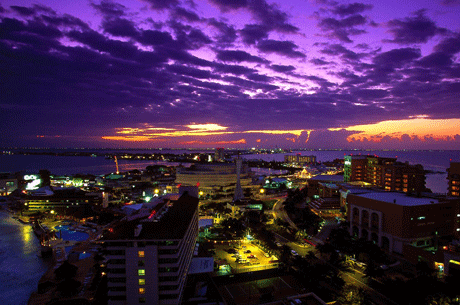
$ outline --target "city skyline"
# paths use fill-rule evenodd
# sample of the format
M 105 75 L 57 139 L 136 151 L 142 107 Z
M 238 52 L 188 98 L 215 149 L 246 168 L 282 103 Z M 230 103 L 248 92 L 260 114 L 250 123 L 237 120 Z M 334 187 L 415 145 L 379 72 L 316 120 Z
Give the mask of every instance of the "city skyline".
M 89 147 L 264 147 L 406 149 L 457 149 L 460 141 L 460 65 L 458 55 L 460 51 L 460 0 L 420 1 L 406 5 L 396 1 L 368 2 L 321 1 L 211 0 L 74 1 L 70 3 L 57 1 L 2 0 L 0 4 L 1 91 L 0 106 L 1 141 L 4 146 Z

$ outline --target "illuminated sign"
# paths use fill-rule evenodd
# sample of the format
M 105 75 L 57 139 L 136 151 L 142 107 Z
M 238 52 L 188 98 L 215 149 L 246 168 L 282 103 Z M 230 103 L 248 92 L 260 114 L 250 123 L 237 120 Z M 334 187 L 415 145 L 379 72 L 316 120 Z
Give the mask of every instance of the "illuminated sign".
M 39 188 L 41 184 L 41 180 L 39 175 L 24 175 L 23 179 L 26 181 L 27 181 L 27 183 L 25 187 L 26 190 L 35 190 Z
M 351 165 L 351 161 L 347 160 L 343 163 L 346 165 L 350 166 Z

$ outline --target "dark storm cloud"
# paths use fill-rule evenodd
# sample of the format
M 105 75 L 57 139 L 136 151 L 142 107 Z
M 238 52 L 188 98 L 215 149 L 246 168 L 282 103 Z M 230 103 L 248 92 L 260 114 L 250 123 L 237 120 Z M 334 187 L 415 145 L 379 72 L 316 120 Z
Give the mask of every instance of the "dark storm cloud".
M 353 42 L 350 38 L 350 36 L 358 35 L 366 33 L 366 31 L 362 29 L 358 29 L 355 27 L 364 25 L 367 23 L 367 19 L 361 15 L 355 14 L 342 19 L 330 18 L 332 17 L 322 19 L 318 25 L 327 35 L 327 36 L 332 38 L 337 39 L 343 42 L 349 43 Z
M 314 64 L 314 65 L 321 66 L 330 64 L 331 63 L 318 58 L 313 58 L 315 59 L 311 59 L 310 62 Z
M 269 83 L 274 78 L 268 76 L 255 73 L 251 73 L 253 74 L 249 74 L 245 76 L 250 80 L 254 81 L 259 82 Z
M 104 19 L 102 22 L 102 26 L 105 32 L 109 33 L 115 36 L 128 37 L 134 37 L 138 35 L 138 32 L 133 22 L 124 18 L 120 18 L 116 18 Z
M 240 32 L 243 42 L 250 45 L 251 44 L 255 44 L 257 41 L 268 38 L 269 33 L 269 29 L 266 27 L 261 25 L 253 24 L 248 24 L 244 26 L 244 28 L 240 30 Z
M 339 44 L 330 44 L 332 45 L 327 44 L 324 48 L 320 50 L 321 53 L 334 56 L 340 56 L 341 59 L 347 62 L 354 62 L 358 61 L 365 56 L 365 54 L 357 53 L 354 52 L 346 48 Z
M 439 53 L 437 52 L 426 56 L 420 59 L 417 63 L 419 65 L 423 67 L 431 68 L 435 68 L 439 67 L 439 68 L 448 66 L 452 65 L 453 62 L 451 56 L 443 53 Z
M 343 16 L 356 14 L 361 13 L 367 10 L 370 10 L 374 7 L 371 5 L 369 5 L 361 3 L 352 3 L 350 4 L 344 4 L 338 5 L 332 9 L 332 12 L 338 15 Z
M 175 7 L 179 5 L 179 1 L 177 0 L 141 0 L 149 4 L 152 9 L 155 10 L 162 10 L 171 8 Z
M 226 11 L 238 9 L 243 8 L 248 6 L 249 2 L 249 0 L 211 0 L 209 1 L 217 5 L 222 11 Z
M 102 0 L 99 5 L 93 2 L 90 3 L 91 6 L 104 16 L 111 17 L 119 17 L 125 15 L 125 13 L 127 9 L 126 7 L 122 5 L 109 0 Z
M 306 55 L 299 51 L 293 50 L 298 47 L 291 41 L 285 41 L 271 40 L 262 40 L 257 43 L 256 47 L 261 51 L 267 53 L 274 53 L 288 57 L 293 58 L 305 58 Z
M 265 63 L 268 61 L 266 60 L 256 56 L 254 56 L 244 51 L 236 50 L 217 50 L 216 53 L 216 58 L 221 61 L 230 62 L 248 62 L 261 63 Z
M 279 9 L 276 4 L 269 4 L 264 0 L 241 0 L 237 1 L 231 0 L 209 0 L 215 4 L 224 12 L 231 10 L 244 8 L 248 10 L 259 23 L 261 25 L 267 29 L 284 33 L 296 33 L 299 29 L 288 22 L 289 17 L 288 14 Z
M 81 31 L 71 31 L 66 35 L 75 41 L 85 44 L 92 48 L 96 50 L 110 53 L 113 56 L 126 59 L 127 58 L 132 58 L 138 51 L 136 47 L 132 43 L 109 39 L 95 31 L 91 30 Z
M 169 20 L 168 25 L 174 32 L 176 36 L 176 47 L 191 50 L 198 49 L 206 45 L 211 44 L 212 40 L 198 28 L 193 27 L 176 21 L 177 20 Z
M 452 55 L 457 53 L 460 52 L 460 33 L 455 33 L 453 37 L 446 38 L 444 39 L 438 44 L 433 49 L 437 52 L 441 52 L 443 53 Z
M 144 30 L 146 31 L 141 31 L 141 32 L 138 38 L 138 41 L 145 45 L 164 45 L 173 43 L 173 39 L 170 33 L 156 30 Z
M 391 40 L 383 40 L 386 42 L 390 42 L 400 44 L 425 43 L 430 39 L 436 35 L 446 33 L 446 29 L 438 28 L 434 22 L 424 15 L 426 11 L 420 10 L 412 17 L 407 17 L 403 19 L 395 19 L 388 22 L 387 25 L 390 29 L 389 32 L 395 37 Z
M 229 76 L 224 76 L 223 79 L 235 85 L 242 87 L 246 89 L 255 89 L 253 90 L 261 89 L 267 91 L 277 90 L 280 87 L 273 85 L 260 83 L 260 82 L 251 81 L 243 79 L 239 77 Z
M 219 34 L 216 34 L 215 38 L 218 43 L 224 43 L 222 44 L 230 43 L 234 42 L 237 38 L 237 33 L 234 27 L 227 24 L 223 22 L 217 20 L 213 18 L 212 18 L 208 20 L 208 24 L 212 26 L 219 31 Z
M 34 9 L 20 6 L 10 6 L 11 10 L 12 9 L 21 15 L 26 16 L 30 16 L 35 14 L 35 10 Z
M 406 64 L 411 62 L 420 57 L 421 53 L 419 49 L 411 48 L 403 48 L 399 49 L 395 49 L 385 52 L 381 53 L 377 55 L 373 58 L 373 63 L 377 66 L 382 67 L 399 68 Z
M 257 72 L 257 70 L 243 66 L 237 65 L 228 65 L 220 64 L 216 64 L 212 66 L 214 66 L 216 72 L 233 74 L 236 75 L 241 75 L 255 73 Z
M 289 66 L 283 65 L 279 65 L 273 64 L 268 67 L 277 72 L 284 73 L 294 71 L 296 69 L 295 67 L 290 65 Z
M 172 17 L 177 19 L 181 19 L 190 22 L 197 22 L 201 20 L 201 18 L 195 13 L 191 11 L 185 9 L 181 7 L 177 7 L 173 10 L 172 15 Z
M 170 65 L 167 69 L 170 71 L 179 75 L 185 75 L 190 76 L 196 78 L 203 79 L 220 78 L 216 75 L 212 75 L 211 71 L 198 69 L 197 68 L 189 67 L 182 65 Z

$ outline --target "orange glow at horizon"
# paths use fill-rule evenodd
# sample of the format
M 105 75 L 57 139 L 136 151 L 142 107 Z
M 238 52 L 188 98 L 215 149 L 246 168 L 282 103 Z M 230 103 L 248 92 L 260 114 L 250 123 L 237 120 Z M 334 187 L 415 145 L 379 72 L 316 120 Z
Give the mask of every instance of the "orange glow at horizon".
M 402 140 L 403 135 L 408 135 L 412 140 L 417 139 L 423 141 L 427 138 L 432 138 L 436 140 L 448 141 L 453 139 L 455 135 L 460 134 L 460 119 L 428 119 L 417 115 L 417 118 L 402 120 L 394 120 L 384 121 L 373 124 L 351 126 L 344 128 L 331 128 L 327 130 L 331 131 L 346 130 L 355 132 L 347 137 L 347 142 L 360 141 L 367 139 L 368 141 L 379 142 L 385 137 Z
M 229 128 L 218 124 L 207 123 L 205 124 L 195 124 L 183 125 L 186 129 L 165 128 L 155 127 L 149 124 L 143 124 L 139 127 L 134 128 L 128 127 L 117 128 L 115 133 L 120 135 L 107 136 L 103 136 L 102 139 L 106 140 L 134 142 L 157 141 L 167 138 L 171 138 L 205 136 L 219 136 L 235 134 L 255 133 L 277 135 L 294 135 L 295 137 L 287 138 L 291 141 L 296 142 L 298 137 L 304 132 L 307 132 L 308 138 L 312 130 L 301 129 L 297 130 L 258 130 L 236 131 L 225 131 Z M 180 142 L 179 144 L 234 144 L 244 144 L 242 140 L 236 141 L 226 141 L 216 142 L 196 141 L 192 140 Z M 257 142 L 261 142 L 261 139 L 257 139 Z
M 179 144 L 184 145 L 198 144 L 203 145 L 214 145 L 233 144 L 247 144 L 246 139 L 239 139 L 241 140 L 231 141 L 220 141 L 214 142 L 196 141 L 189 141 L 179 142 Z

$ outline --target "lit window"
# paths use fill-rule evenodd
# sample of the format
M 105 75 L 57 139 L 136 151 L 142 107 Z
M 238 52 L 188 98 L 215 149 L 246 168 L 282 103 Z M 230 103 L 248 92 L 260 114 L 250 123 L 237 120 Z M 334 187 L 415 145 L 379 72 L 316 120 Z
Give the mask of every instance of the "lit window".
M 140 276 L 144 276 L 145 274 L 145 269 L 138 269 L 138 275 Z
M 141 278 L 140 280 L 139 278 L 139 285 L 145 285 L 145 279 Z
M 145 255 L 144 251 L 138 251 L 138 257 L 144 257 Z
M 145 294 L 145 288 L 139 288 L 139 294 Z

